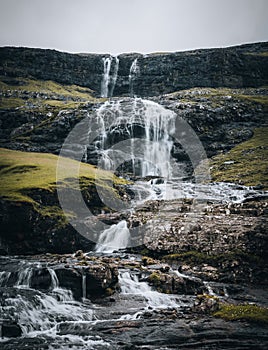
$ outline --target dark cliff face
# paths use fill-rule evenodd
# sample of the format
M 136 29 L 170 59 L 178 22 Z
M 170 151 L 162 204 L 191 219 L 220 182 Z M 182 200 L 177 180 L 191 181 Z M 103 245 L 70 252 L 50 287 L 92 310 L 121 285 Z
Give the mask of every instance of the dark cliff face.
M 171 53 L 158 53 L 146 55 L 136 54 L 123 54 L 118 56 L 119 64 L 116 69 L 116 59 L 112 58 L 110 71 L 111 81 L 116 78 L 113 95 L 118 96 L 133 94 L 143 97 L 163 94 L 194 87 L 228 87 L 232 88 L 251 87 L 259 87 L 267 84 L 268 76 L 268 42 L 226 48 L 194 50 L 194 51 Z M 66 84 L 75 84 L 91 88 L 97 95 L 101 95 L 101 87 L 104 70 L 104 64 L 103 59 L 110 55 L 86 54 L 72 54 L 59 52 L 51 50 L 6 47 L 0 49 L 0 75 L 11 76 L 34 77 L 38 79 L 51 80 Z M 132 68 L 135 60 L 137 60 L 136 69 Z

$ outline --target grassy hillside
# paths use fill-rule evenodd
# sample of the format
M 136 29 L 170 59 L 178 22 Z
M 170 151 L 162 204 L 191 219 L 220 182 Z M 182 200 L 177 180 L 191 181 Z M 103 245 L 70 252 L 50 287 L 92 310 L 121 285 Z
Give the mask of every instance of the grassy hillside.
M 50 81 L 25 78 L 18 77 L 14 78 L 0 76 L 0 88 L 2 96 L 0 106 L 5 109 L 14 108 L 38 109 L 51 108 L 75 108 L 82 107 L 85 103 L 94 102 L 97 100 L 94 96 L 94 92 L 88 88 L 82 87 L 75 85 L 65 85 Z
M 250 186 L 259 185 L 263 185 L 266 190 L 268 190 L 268 127 L 256 128 L 253 137 L 249 140 L 238 145 L 226 154 L 222 154 L 215 157 L 211 160 L 211 172 L 213 181 L 219 181 L 239 183 Z
M 37 192 L 43 192 L 54 194 L 56 199 L 56 182 L 59 181 L 62 186 L 67 186 L 74 190 L 79 190 L 76 183 L 72 180 L 75 169 L 79 166 L 79 180 L 81 191 L 88 189 L 89 193 L 97 182 L 98 186 L 102 186 L 116 196 L 117 192 L 107 184 L 107 180 L 113 180 L 114 184 L 118 185 L 126 183 L 125 181 L 114 176 L 110 172 L 98 170 L 97 174 L 94 166 L 82 163 L 80 164 L 73 160 L 66 158 L 61 158 L 61 169 L 57 177 L 56 170 L 59 157 L 51 154 L 24 152 L 5 149 L 0 149 L 0 197 L 8 201 L 28 203 L 32 204 L 40 213 L 46 216 L 54 215 L 53 213 L 59 214 L 60 208 L 55 204 L 50 206 L 42 205 L 35 199 Z

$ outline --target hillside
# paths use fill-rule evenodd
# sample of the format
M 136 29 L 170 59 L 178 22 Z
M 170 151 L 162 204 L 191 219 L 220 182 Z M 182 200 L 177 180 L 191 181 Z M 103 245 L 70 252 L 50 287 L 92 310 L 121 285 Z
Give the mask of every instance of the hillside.
M 117 58 L 109 55 L 89 54 L 71 54 L 49 50 L 7 47 L 0 48 L 0 75 L 7 77 L 30 77 L 35 79 L 50 80 L 63 84 L 83 86 L 93 90 L 98 97 L 102 94 L 102 81 L 104 70 L 104 60 L 109 59 L 111 66 L 109 72 L 111 76 L 108 86 L 108 96 L 125 96 L 131 94 L 143 97 L 160 95 L 194 87 L 224 87 L 236 88 L 264 86 L 267 82 L 268 76 L 268 43 L 264 42 L 225 48 L 196 50 L 192 51 L 169 53 L 154 53 L 147 55 L 135 54 L 121 54 Z
M 57 193 L 57 186 L 69 189 L 70 201 L 74 201 L 75 197 L 73 193 L 81 190 L 84 199 L 89 209 L 96 214 L 103 210 L 104 205 L 99 198 L 96 188 L 96 184 L 110 193 L 111 197 L 118 196 L 117 190 L 110 186 L 111 174 L 105 171 L 96 172 L 96 168 L 88 164 L 81 164 L 68 158 L 62 159 L 61 166 L 65 170 L 57 172 L 58 157 L 51 154 L 14 151 L 1 148 L 0 153 L 0 197 L 2 237 L 1 245 L 3 250 L 7 245 L 10 251 L 29 253 L 33 251 L 37 252 L 67 250 L 81 248 L 81 240 L 88 246 L 92 246 L 90 242 L 86 243 L 86 239 L 82 238 L 68 222 L 68 218 L 76 219 L 76 212 L 70 211 L 64 213 L 59 204 Z M 79 166 L 79 188 L 73 178 L 73 170 Z M 114 176 L 113 183 L 118 188 L 127 182 Z M 72 249 L 70 246 L 70 240 L 74 240 Z

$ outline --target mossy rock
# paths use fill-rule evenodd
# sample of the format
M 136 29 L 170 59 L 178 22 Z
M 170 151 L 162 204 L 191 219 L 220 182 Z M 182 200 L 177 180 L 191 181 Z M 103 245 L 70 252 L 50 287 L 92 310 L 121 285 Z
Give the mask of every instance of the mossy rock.
M 242 320 L 250 322 L 254 322 L 262 324 L 268 324 L 268 308 L 267 308 L 252 304 L 244 304 L 240 305 L 228 304 L 221 304 L 219 310 L 213 314 L 213 316 L 222 318 L 229 321 L 240 320 Z
M 211 163 L 211 170 L 212 180 L 218 182 L 231 182 L 249 186 L 254 186 L 261 185 L 263 189 L 268 190 L 268 135 L 268 127 L 264 127 L 255 129 L 253 137 L 249 140 L 238 145 L 228 152 L 229 153 L 219 155 L 212 158 Z
M 172 261 L 176 261 L 193 265 L 209 264 L 213 266 L 220 266 L 223 262 L 233 260 L 240 260 L 245 262 L 254 263 L 261 263 L 261 259 L 257 256 L 248 254 L 241 251 L 235 251 L 228 253 L 221 254 L 215 255 L 209 255 L 201 252 L 195 251 L 190 251 L 188 252 L 178 253 L 166 255 L 162 257 L 162 261 L 163 260 L 167 262 Z

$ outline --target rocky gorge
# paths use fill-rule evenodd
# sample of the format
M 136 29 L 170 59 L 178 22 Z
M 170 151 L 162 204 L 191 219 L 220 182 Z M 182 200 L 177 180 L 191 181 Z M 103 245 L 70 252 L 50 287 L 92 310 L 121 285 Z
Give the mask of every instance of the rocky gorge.
M 47 50 L 20 48 L 1 48 L 1 106 L 0 111 L 1 133 L 1 175 L 0 298 L 1 302 L 0 343 L 3 349 L 178 349 L 264 349 L 268 344 L 267 277 L 267 88 L 267 42 L 230 48 L 191 51 L 186 53 L 124 54 L 118 56 L 86 54 L 70 54 Z M 66 189 L 67 207 L 63 208 L 58 188 Z M 76 196 L 80 191 L 88 212 L 79 213 L 80 199 Z M 80 125 L 79 133 L 69 141 L 68 136 Z M 77 160 L 82 162 L 75 179 L 72 170 L 77 167 Z M 101 223 L 103 228 L 100 232 L 95 231 L 94 221 Z M 64 170 L 55 174 L 60 163 Z

